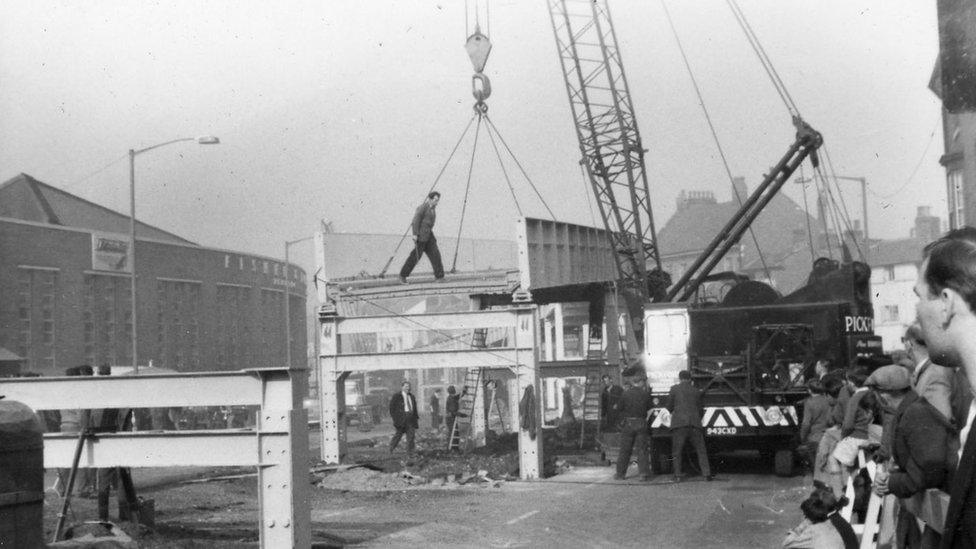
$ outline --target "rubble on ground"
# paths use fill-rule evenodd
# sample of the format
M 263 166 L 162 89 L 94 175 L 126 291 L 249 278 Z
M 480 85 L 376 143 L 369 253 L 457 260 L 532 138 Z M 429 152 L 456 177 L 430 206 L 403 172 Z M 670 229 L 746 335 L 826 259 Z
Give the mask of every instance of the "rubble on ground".
M 379 491 L 421 489 L 445 489 L 467 487 L 502 487 L 505 482 L 519 479 L 518 437 L 516 433 L 496 434 L 492 431 L 488 432 L 485 446 L 462 452 L 447 450 L 446 433 L 442 430 L 417 432 L 415 453 L 406 452 L 405 441 L 391 454 L 388 448 L 390 436 L 377 437 L 370 442 L 347 447 L 347 455 L 342 466 L 321 466 L 312 468 L 313 484 L 324 489 L 359 491 Z M 558 475 L 578 465 L 593 465 L 604 464 L 591 433 L 580 445 L 578 429 L 548 430 L 543 432 L 544 456 L 543 477 Z

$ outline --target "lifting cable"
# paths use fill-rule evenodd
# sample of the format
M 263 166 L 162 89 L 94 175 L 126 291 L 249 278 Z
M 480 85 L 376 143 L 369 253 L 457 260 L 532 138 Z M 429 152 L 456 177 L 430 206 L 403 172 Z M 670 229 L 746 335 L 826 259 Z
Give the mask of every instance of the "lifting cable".
M 590 199 L 590 194 L 592 190 L 590 182 L 585 172 L 584 162 L 582 159 L 579 164 L 581 180 L 584 184 L 584 194 L 587 204 L 592 226 L 596 227 L 597 224 Z
M 857 241 L 853 236 L 853 226 L 851 222 L 851 217 L 846 205 L 846 201 L 840 199 L 840 209 L 842 209 L 842 215 L 840 220 L 848 232 L 862 262 L 864 258 L 864 253 Z M 823 156 L 826 160 L 825 164 L 829 170 L 833 183 L 837 190 L 838 197 L 843 197 L 832 160 L 826 148 L 823 151 Z
M 728 178 L 732 188 L 732 193 L 741 208 L 743 200 L 735 186 L 734 179 L 728 161 L 705 103 L 699 86 L 693 72 L 670 13 L 664 0 L 660 1 L 685 66 L 694 88 L 697 97 Z M 755 246 L 767 280 L 771 280 L 771 275 L 763 253 L 751 224 L 748 230 Z
M 556 217 L 551 209 L 536 187 L 524 168 L 515 155 L 486 112 L 484 116 L 488 125 L 492 129 L 515 164 L 553 220 L 556 221 Z
M 486 126 L 486 133 L 487 133 L 501 170 L 512 197 L 520 218 L 524 216 L 513 187 L 507 171 L 503 162 L 493 134 L 491 130 L 490 126 Z
M 441 168 L 433 183 L 429 189 L 428 194 L 434 190 L 460 145 L 471 126 L 477 116 L 477 114 L 470 119 L 461 135 L 451 151 L 446 161 Z M 384 276 L 393 260 L 400 247 L 412 229 L 412 221 L 408 224 L 407 228 L 378 276 L 380 279 Z
M 728 5 L 770 79 L 788 110 L 791 116 L 800 116 L 799 111 L 793 99 L 765 51 L 756 35 L 741 9 L 738 5 L 737 0 L 726 0 Z
M 802 188 L 804 209 L 809 245 L 809 249 L 811 257 L 811 265 L 816 261 L 815 250 L 812 235 L 811 219 L 807 197 L 807 190 L 802 163 L 800 169 L 800 179 Z
M 474 160 L 483 117 L 480 112 L 477 116 L 478 118 L 470 160 L 468 169 L 466 185 L 461 214 L 458 229 L 454 255 L 451 268 L 449 272 L 456 273 L 456 263 L 461 240 L 460 238 L 464 220 L 471 182 L 474 164 Z

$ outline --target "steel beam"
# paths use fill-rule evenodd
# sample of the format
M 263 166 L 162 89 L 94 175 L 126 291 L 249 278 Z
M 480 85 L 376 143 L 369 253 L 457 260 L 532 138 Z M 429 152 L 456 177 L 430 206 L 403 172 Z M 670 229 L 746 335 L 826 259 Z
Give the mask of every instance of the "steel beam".
M 334 363 L 334 368 L 339 371 L 382 371 L 415 369 L 464 368 L 484 367 L 491 368 L 514 368 L 520 359 L 529 349 L 499 349 L 492 348 L 485 350 L 472 350 L 427 352 L 417 351 L 393 353 L 380 353 L 345 355 L 323 358 Z
M 431 331 L 472 330 L 478 328 L 503 328 L 512 326 L 512 312 L 508 310 L 485 310 L 483 311 L 468 311 L 445 313 L 398 315 L 359 317 L 345 317 L 337 320 L 337 334 L 342 335 L 365 333 L 397 332 L 412 331 Z
M 0 379 L 0 394 L 8 399 L 28 403 L 34 410 L 104 408 L 152 407 L 181 407 L 198 406 L 205 402 L 222 405 L 259 405 L 262 401 L 262 379 L 256 372 L 270 370 L 255 370 L 250 372 L 220 372 L 126 376 L 89 376 L 67 377 L 13 378 Z

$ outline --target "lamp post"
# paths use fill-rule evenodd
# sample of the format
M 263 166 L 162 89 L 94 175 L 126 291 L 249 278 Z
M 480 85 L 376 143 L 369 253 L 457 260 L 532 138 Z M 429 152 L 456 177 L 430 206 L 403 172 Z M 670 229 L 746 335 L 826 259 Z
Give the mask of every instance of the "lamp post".
M 165 146 L 179 142 L 194 141 L 203 145 L 214 145 L 220 143 L 219 138 L 212 136 L 178 138 L 141 149 L 131 149 L 127 152 L 129 156 L 130 202 L 130 240 L 129 245 L 131 280 L 131 294 L 130 298 L 132 331 L 131 338 L 133 367 L 136 374 L 139 372 L 138 357 L 137 310 L 136 267 L 136 228 L 135 205 L 135 156 Z
M 836 180 L 842 180 L 860 182 L 861 186 L 862 209 L 863 227 L 863 235 L 864 249 L 862 252 L 865 263 L 868 263 L 869 243 L 868 220 L 866 193 L 866 187 L 867 183 L 865 177 L 835 176 L 830 176 Z M 800 178 L 795 182 L 799 184 L 804 184 L 815 180 L 812 178 Z
M 285 274 L 284 305 L 285 327 L 286 366 L 288 368 L 292 367 L 291 344 L 292 341 L 290 329 L 290 297 L 289 293 L 290 287 L 290 278 L 288 274 L 289 264 L 289 252 L 291 245 L 303 242 L 314 238 L 310 236 L 290 241 L 285 241 Z

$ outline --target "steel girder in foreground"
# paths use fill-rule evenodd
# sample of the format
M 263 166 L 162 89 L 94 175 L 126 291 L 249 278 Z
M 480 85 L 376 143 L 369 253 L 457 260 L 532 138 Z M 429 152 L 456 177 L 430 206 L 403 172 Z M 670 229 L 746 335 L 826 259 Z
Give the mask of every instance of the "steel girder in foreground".
M 236 405 L 260 405 L 257 429 L 202 431 L 162 431 L 103 433 L 85 441 L 79 463 L 83 467 L 255 466 L 258 471 L 261 547 L 311 547 L 311 537 L 307 458 L 308 446 L 307 415 L 302 406 L 306 391 L 307 371 L 302 369 L 259 369 L 234 372 L 156 375 L 0 379 L 0 395 L 22 402 L 37 410 Z M 49 434 L 45 437 L 44 464 L 46 468 L 71 467 L 78 436 Z

